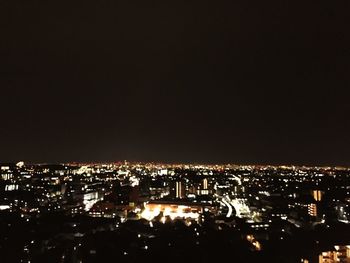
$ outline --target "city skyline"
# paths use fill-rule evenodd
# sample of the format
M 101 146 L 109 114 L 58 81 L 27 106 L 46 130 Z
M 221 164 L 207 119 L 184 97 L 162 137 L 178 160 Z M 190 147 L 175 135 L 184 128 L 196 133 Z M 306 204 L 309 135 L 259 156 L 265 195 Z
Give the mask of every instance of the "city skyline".
M 326 167 L 309 167 L 217 165 L 182 165 L 142 163 L 125 162 L 102 164 L 58 164 L 34 165 L 21 162 L 8 164 L 0 162 L 0 249 L 4 262 L 96 262 L 141 262 L 145 259 L 163 263 L 165 257 L 169 257 L 169 262 L 178 262 L 179 258 L 184 262 L 193 262 L 194 258 L 201 262 L 212 262 L 229 258 L 234 254 L 237 262 L 279 262 L 326 263 L 341 262 L 348 263 L 350 259 L 350 169 Z
M 39 1 L 18 0 L 0 2 L 0 263 L 98 263 L 113 262 L 194 263 L 232 262 L 253 263 L 350 263 L 350 61 L 349 0 L 325 1 L 237 0 L 233 1 L 185 0 L 79 0 Z
M 153 161 L 131 160 L 125 160 L 103 161 L 68 161 L 36 162 L 32 162 L 25 160 L 10 160 L 8 161 L 2 161 L 0 164 L 9 164 L 24 163 L 27 165 L 91 165 L 112 165 L 116 164 L 143 165 L 149 165 L 172 166 L 184 166 L 223 167 L 260 167 L 283 168 L 293 168 L 297 169 L 300 168 L 304 168 L 335 169 L 350 169 L 350 166 L 342 165 L 321 165 L 313 164 L 315 165 L 307 164 L 302 164 L 280 163 L 276 164 L 270 163 L 234 163 L 224 162 L 220 163 L 208 162 L 171 162 Z

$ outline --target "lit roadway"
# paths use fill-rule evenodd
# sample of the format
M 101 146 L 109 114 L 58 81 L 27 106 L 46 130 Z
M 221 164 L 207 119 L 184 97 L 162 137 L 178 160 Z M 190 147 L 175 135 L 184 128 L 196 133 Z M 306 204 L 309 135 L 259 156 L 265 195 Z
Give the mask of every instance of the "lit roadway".
M 221 203 L 222 203 L 228 207 L 228 212 L 226 216 L 228 218 L 232 216 L 232 214 L 233 210 L 231 205 L 223 198 L 221 201 Z
M 236 216 L 240 217 L 244 217 L 248 214 L 250 214 L 250 210 L 246 203 L 245 204 L 244 200 L 239 199 L 235 199 L 231 200 L 229 196 L 227 194 L 223 196 L 218 196 L 219 199 L 222 199 L 219 202 L 224 205 L 228 207 L 228 212 L 226 216 L 227 217 L 231 217 L 233 213 L 233 208 L 235 208 L 236 214 Z

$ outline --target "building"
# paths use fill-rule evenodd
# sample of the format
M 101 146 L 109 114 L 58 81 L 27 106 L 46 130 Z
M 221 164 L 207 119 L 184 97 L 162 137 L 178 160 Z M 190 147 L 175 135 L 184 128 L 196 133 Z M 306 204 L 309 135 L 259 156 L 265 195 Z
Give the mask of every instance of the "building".
M 310 203 L 312 204 L 308 204 L 308 214 L 313 217 L 317 217 L 317 205 L 314 203 Z
M 215 212 L 217 208 L 210 205 L 189 202 L 175 201 L 166 201 L 158 200 L 156 201 L 152 201 L 145 204 L 145 207 L 141 215 L 144 218 L 148 220 L 152 220 L 156 217 L 160 215 L 164 217 L 168 216 L 172 219 L 178 218 L 185 219 L 193 219 L 197 220 L 201 214 L 205 211 Z
M 185 190 L 185 186 L 183 182 L 179 181 L 177 181 L 176 184 L 176 195 L 175 197 L 179 199 L 181 199 L 185 197 L 186 195 Z
M 320 200 L 321 202 L 323 194 L 322 191 L 318 190 L 313 190 L 312 193 L 314 200 L 319 202 Z
M 350 245 L 344 246 L 340 246 L 336 245 L 335 247 L 334 245 L 335 250 L 331 251 L 322 252 L 319 256 L 319 263 L 350 263 Z

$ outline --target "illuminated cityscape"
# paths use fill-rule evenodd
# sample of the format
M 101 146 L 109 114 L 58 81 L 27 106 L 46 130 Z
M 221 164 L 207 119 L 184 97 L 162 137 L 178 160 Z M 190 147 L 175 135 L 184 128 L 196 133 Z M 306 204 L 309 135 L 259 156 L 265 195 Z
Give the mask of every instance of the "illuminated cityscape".
M 131 163 L 126 162 L 98 164 L 29 164 L 22 162 L 1 164 L 0 239 L 0 250 L 3 262 L 135 262 L 139 261 L 172 262 L 207 262 L 231 258 L 239 262 L 303 262 L 316 263 L 350 262 L 350 169 L 339 167 L 323 167 L 216 165 Z
M 210 0 L 97 0 L 6 0 L 0 2 L 0 263 L 324 263 L 350 263 L 350 0 L 313 1 L 253 0 L 216 1 Z

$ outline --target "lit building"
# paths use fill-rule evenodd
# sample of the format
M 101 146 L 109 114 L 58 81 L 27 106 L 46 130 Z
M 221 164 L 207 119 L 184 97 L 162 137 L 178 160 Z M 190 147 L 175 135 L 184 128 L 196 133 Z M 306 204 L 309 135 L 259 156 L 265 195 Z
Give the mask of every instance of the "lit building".
M 176 198 L 177 198 L 181 199 L 185 197 L 185 189 L 184 185 L 181 181 L 177 181 L 176 184 Z
M 13 191 L 18 190 L 18 185 L 16 184 L 10 184 L 5 186 L 5 191 Z
M 338 262 L 343 263 L 350 263 L 350 245 L 346 245 L 348 246 L 334 246 L 335 250 L 331 251 L 322 252 L 319 256 L 319 263 L 334 263 Z
M 308 204 L 308 214 L 311 216 L 316 217 L 317 215 L 317 205 L 314 203 L 310 203 L 312 204 Z
M 313 190 L 312 194 L 315 201 L 321 201 L 322 199 L 322 195 L 323 195 L 322 191 L 318 190 Z
M 145 207 L 140 216 L 150 221 L 161 214 L 164 217 L 168 216 L 172 219 L 178 218 L 187 219 L 195 219 L 195 220 L 199 219 L 200 214 L 202 214 L 204 210 L 213 212 L 216 208 L 209 205 L 198 204 L 186 202 L 176 202 L 158 201 L 154 201 L 145 204 Z
M 206 178 L 205 177 L 202 181 L 202 183 L 200 187 L 199 185 L 197 190 L 198 191 L 196 191 L 198 195 L 209 195 L 208 183 L 208 179 Z
M 204 178 L 203 181 L 203 189 L 206 190 L 208 189 L 208 182 L 207 178 Z

